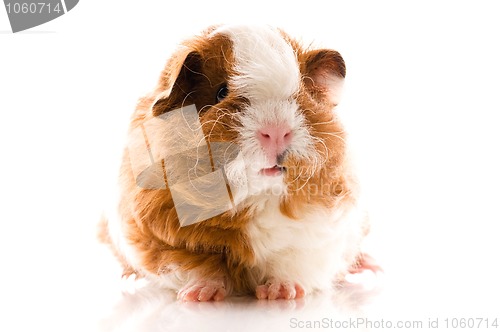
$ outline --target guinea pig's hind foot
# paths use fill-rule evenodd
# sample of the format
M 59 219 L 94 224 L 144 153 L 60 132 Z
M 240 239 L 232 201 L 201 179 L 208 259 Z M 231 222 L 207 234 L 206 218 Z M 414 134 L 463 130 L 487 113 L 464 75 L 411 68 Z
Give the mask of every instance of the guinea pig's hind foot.
M 361 253 L 358 257 L 355 263 L 355 264 L 352 265 L 348 271 L 350 274 L 354 274 L 361 273 L 364 271 L 369 270 L 376 274 L 376 273 L 381 272 L 383 272 L 383 270 L 378 264 L 374 258 L 369 255 L 365 253 Z
M 179 291 L 177 297 L 179 300 L 186 301 L 202 302 L 211 301 L 220 301 L 224 299 L 227 295 L 225 283 L 223 279 L 214 279 L 210 280 L 199 280 L 189 283 Z
M 271 300 L 282 299 L 287 299 L 287 300 L 300 298 L 304 297 L 305 293 L 304 289 L 300 284 L 288 281 L 280 281 L 276 279 L 270 279 L 264 285 L 260 285 L 256 287 L 256 297 L 259 299 L 267 299 Z

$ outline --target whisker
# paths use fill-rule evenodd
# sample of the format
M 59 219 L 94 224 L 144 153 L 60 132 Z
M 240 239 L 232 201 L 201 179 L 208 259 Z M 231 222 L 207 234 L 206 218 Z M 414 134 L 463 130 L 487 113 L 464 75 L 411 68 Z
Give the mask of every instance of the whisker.
M 335 123 L 336 121 L 333 119 L 331 119 L 331 120 L 323 122 L 318 122 L 310 123 L 311 126 L 320 125 Z
M 317 132 L 315 133 L 320 134 L 332 136 L 339 139 L 343 142 L 346 143 L 345 139 L 344 138 L 340 136 L 335 133 L 325 132 Z

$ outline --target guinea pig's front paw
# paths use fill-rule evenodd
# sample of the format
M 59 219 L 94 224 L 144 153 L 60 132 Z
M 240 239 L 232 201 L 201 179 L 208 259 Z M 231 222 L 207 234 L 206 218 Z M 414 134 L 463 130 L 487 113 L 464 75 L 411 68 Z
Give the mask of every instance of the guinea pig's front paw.
M 212 301 L 220 301 L 224 299 L 227 294 L 226 287 L 225 283 L 223 279 L 215 279 L 211 280 L 198 280 L 194 282 L 188 284 L 178 292 L 177 299 L 184 301 L 197 301 L 201 302 Z
M 304 289 L 300 284 L 288 281 L 282 281 L 275 279 L 269 279 L 264 285 L 260 285 L 256 287 L 256 297 L 259 299 L 267 299 L 271 300 L 280 299 L 295 299 L 304 297 L 305 293 Z

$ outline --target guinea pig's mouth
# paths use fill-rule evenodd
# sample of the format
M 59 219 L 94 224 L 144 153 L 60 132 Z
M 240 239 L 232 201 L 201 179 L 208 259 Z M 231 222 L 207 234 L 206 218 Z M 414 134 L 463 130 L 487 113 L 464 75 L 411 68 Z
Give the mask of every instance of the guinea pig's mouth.
M 278 176 L 282 174 L 282 173 L 286 171 L 286 168 L 282 166 L 275 165 L 272 167 L 268 168 L 264 168 L 259 171 L 259 174 L 261 174 L 265 176 Z

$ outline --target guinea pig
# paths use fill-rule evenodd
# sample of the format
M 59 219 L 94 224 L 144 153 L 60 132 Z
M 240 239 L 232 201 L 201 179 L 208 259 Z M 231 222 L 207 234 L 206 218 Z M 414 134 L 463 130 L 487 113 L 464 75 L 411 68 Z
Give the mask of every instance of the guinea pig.
M 344 60 L 336 50 L 305 47 L 281 30 L 266 26 L 230 26 L 212 27 L 182 44 L 167 62 L 154 91 L 139 100 L 131 121 L 119 176 L 119 192 L 116 205 L 101 222 L 101 239 L 109 244 L 124 268 L 124 276 L 135 275 L 176 291 L 179 299 L 185 301 L 217 301 L 233 295 L 253 295 L 260 299 L 295 299 L 315 291 L 327 289 L 342 281 L 348 272 L 371 266 L 360 251 L 360 243 L 368 231 L 368 220 L 359 205 L 359 190 L 346 150 L 346 136 L 336 110 L 346 72 Z

